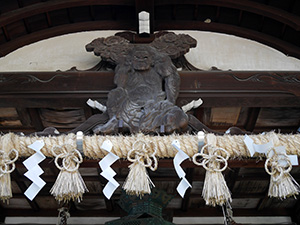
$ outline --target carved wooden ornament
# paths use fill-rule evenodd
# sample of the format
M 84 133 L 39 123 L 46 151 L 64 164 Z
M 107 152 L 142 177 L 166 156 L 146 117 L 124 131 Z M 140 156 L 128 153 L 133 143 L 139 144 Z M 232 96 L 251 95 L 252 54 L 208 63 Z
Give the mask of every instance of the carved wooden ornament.
M 176 131 L 180 132 L 186 130 L 188 126 L 188 117 L 175 103 L 179 92 L 180 78 L 176 68 L 170 59 L 175 59 L 188 52 L 190 48 L 196 46 L 196 40 L 188 35 L 182 34 L 168 33 L 159 37 L 149 44 L 132 44 L 124 38 L 117 36 L 112 36 L 105 38 L 99 38 L 94 40 L 86 46 L 87 51 L 93 51 L 95 55 L 99 56 L 105 61 L 116 64 L 114 82 L 118 87 L 108 92 L 107 111 L 109 118 L 107 123 L 96 126 L 93 131 L 96 133 L 110 134 L 117 133 L 121 120 L 122 128 L 132 133 L 142 132 L 145 133 L 152 133 L 159 132 L 163 127 L 164 133 L 170 133 Z

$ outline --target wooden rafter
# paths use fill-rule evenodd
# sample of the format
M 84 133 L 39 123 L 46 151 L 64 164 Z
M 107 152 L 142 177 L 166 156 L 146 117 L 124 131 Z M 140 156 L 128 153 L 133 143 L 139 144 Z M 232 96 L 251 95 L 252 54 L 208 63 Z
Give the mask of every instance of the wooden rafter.
M 205 5 L 237 9 L 242 11 L 254 13 L 262 16 L 271 18 L 281 23 L 286 24 L 296 30 L 300 30 L 300 21 L 298 17 L 294 15 L 283 10 L 252 1 L 242 0 L 238 1 L 232 0 L 204 0 L 200 1 L 194 0 L 184 1 L 184 3 L 179 0 L 160 0 L 162 1 L 157 1 L 156 5 L 178 5 L 182 4 L 191 5 Z

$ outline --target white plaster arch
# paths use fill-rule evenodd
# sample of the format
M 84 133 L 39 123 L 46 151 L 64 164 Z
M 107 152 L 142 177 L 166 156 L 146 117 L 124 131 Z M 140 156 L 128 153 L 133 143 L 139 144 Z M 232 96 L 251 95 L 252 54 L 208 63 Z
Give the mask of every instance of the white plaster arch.
M 254 41 L 232 35 L 211 32 L 195 31 L 175 31 L 175 33 L 187 33 L 198 41 L 197 47 L 190 50 L 186 57 L 193 65 L 201 69 L 207 70 L 214 66 L 223 70 L 291 70 L 300 70 L 300 60 L 292 57 L 289 57 L 278 51 L 272 48 Z M 105 37 L 113 35 L 119 31 L 89 31 L 70 34 L 55 37 L 43 40 L 23 47 L 14 51 L 4 57 L 0 58 L 0 71 L 4 72 L 15 71 L 46 71 L 67 70 L 74 66 L 82 70 L 90 68 L 99 63 L 99 57 L 94 56 L 93 53 L 86 52 L 85 45 L 94 39 L 100 37 Z

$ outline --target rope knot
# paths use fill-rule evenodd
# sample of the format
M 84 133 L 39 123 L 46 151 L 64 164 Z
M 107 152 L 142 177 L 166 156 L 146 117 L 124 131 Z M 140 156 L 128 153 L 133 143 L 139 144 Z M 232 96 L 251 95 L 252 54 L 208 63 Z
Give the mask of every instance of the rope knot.
M 151 194 L 151 187 L 155 187 L 155 186 L 148 175 L 146 168 L 147 167 L 154 171 L 157 169 L 158 164 L 157 160 L 155 156 L 157 150 L 155 145 L 151 141 L 149 146 L 145 141 L 139 140 L 132 144 L 132 149 L 128 152 L 127 156 L 127 160 L 133 163 L 129 167 L 129 173 L 123 185 L 123 189 L 125 190 L 127 194 L 132 195 L 140 196 L 141 197 L 145 194 Z M 154 151 L 152 152 L 150 145 L 154 145 Z
M 65 144 L 61 146 L 57 145 L 55 145 L 51 150 L 52 153 L 55 157 L 55 164 L 58 169 L 63 170 L 70 172 L 74 172 L 78 170 L 79 166 L 83 161 L 82 155 L 81 154 L 73 145 L 69 144 Z M 60 158 L 61 160 L 61 165 L 59 162 Z
M 158 166 L 158 162 L 155 156 L 157 149 L 153 142 L 148 142 L 151 144 L 149 145 L 154 145 L 154 150 L 152 153 L 151 149 L 153 148 L 146 143 L 146 142 L 139 140 L 133 143 L 132 149 L 128 152 L 127 157 L 128 161 L 135 163 L 141 164 L 142 166 L 150 168 L 153 172 L 154 171 L 156 170 Z
M 0 150 L 0 176 L 1 178 L 4 174 L 8 174 L 14 171 L 15 167 L 15 162 L 18 158 L 18 152 L 16 149 L 12 149 L 8 152 L 3 151 L 5 150 Z
M 265 162 L 265 168 L 266 172 L 270 175 L 272 180 L 276 183 L 280 181 L 278 180 L 281 180 L 283 176 L 289 174 L 289 173 L 292 169 L 292 165 L 290 160 L 286 153 L 284 152 L 278 151 L 277 152 L 275 148 L 271 148 L 267 153 L 267 159 Z
M 227 168 L 228 164 L 227 160 L 229 159 L 229 152 L 222 148 L 219 148 L 211 145 L 205 144 L 202 148 L 200 152 L 195 154 L 193 157 L 193 161 L 196 165 L 201 166 L 207 170 L 211 172 L 221 172 L 225 170 Z M 198 162 L 197 157 L 201 157 L 200 158 Z M 223 164 L 223 165 L 220 169 L 221 164 Z M 222 155 L 226 154 L 225 155 L 225 156 Z M 224 154 L 221 153 L 223 152 Z

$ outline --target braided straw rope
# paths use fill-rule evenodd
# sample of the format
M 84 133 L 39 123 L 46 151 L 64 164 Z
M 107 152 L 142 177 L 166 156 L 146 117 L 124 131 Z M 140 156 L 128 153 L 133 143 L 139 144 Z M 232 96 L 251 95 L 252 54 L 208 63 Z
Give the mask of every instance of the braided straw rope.
M 185 135 L 153 136 L 138 134 L 137 135 L 127 136 L 103 136 L 99 135 L 85 136 L 83 138 L 83 145 L 84 155 L 89 158 L 96 159 L 102 158 L 108 153 L 100 148 L 100 147 L 105 140 L 109 140 L 112 142 L 113 146 L 112 152 L 122 158 L 126 158 L 129 150 L 133 148 L 133 143 L 138 140 L 142 140 L 146 142 L 152 142 L 154 146 L 157 146 L 156 158 L 173 158 L 176 153 L 171 145 L 172 141 L 176 139 L 180 142 L 182 150 L 191 157 L 198 152 L 198 142 L 197 135 L 183 134 Z M 67 142 L 71 140 L 76 144 L 76 135 L 72 134 L 55 136 L 42 137 L 34 136 L 22 136 L 11 133 L 0 136 L 0 149 L 3 149 L 4 140 L 10 139 L 10 142 L 5 144 L 5 149 L 15 149 L 19 151 L 19 157 L 28 157 L 36 152 L 26 147 L 37 140 L 44 140 L 45 145 L 41 151 L 46 157 L 54 157 L 51 150 L 54 145 L 62 146 Z M 281 145 L 285 146 L 288 155 L 296 155 L 300 156 L 300 134 L 288 135 L 290 134 L 276 134 L 273 132 L 256 135 L 248 135 L 253 139 L 255 144 L 263 144 L 268 142 L 273 139 L 274 133 L 277 137 Z M 231 158 L 237 158 L 250 157 L 244 141 L 244 135 L 225 135 L 221 136 L 216 136 L 216 147 L 222 148 L 229 152 Z

